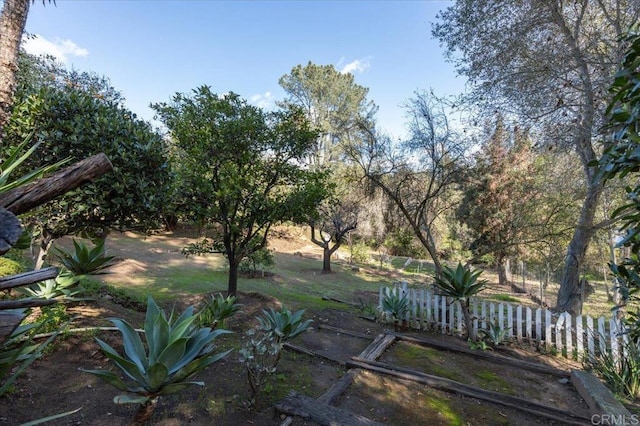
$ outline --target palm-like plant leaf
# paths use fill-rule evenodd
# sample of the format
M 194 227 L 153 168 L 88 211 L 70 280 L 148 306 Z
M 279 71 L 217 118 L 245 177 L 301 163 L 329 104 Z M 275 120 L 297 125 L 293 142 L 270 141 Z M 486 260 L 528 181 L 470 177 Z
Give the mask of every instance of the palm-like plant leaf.
M 473 272 L 466 268 L 459 263 L 456 269 L 444 266 L 440 276 L 435 277 L 435 285 L 438 287 L 440 294 L 457 300 L 462 299 L 466 299 L 477 294 L 486 287 L 486 281 L 478 279 L 482 271 L 478 270 Z

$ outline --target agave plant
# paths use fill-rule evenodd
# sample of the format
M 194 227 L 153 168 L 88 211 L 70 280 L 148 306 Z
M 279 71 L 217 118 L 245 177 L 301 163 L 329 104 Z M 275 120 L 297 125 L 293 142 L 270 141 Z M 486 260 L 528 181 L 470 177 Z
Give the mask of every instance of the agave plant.
M 229 333 L 226 329 L 213 330 L 207 327 L 198 327 L 193 323 L 196 319 L 193 307 L 189 307 L 183 314 L 176 318 L 173 313 L 168 317 L 149 296 L 144 326 L 146 349 L 137 331 L 126 321 L 119 319 L 110 320 L 122 334 L 124 352 L 123 356 L 102 340 L 95 338 L 101 350 L 124 374 L 129 383 L 125 382 L 120 376 L 111 371 L 101 370 L 83 370 L 95 375 L 125 393 L 114 398 L 114 403 L 136 403 L 141 405 L 134 418 L 134 424 L 143 424 L 151 417 L 157 400 L 160 396 L 172 394 L 193 385 L 204 386 L 203 382 L 189 381 L 194 375 L 213 363 L 227 356 L 230 352 L 215 353 L 213 342 L 219 335 Z
M 387 287 L 383 296 L 381 304 L 379 308 L 385 316 L 391 317 L 394 321 L 394 327 L 397 332 L 398 330 L 400 321 L 403 321 L 403 329 L 406 325 L 406 317 L 409 307 L 407 298 L 405 294 L 400 294 L 400 291 L 393 291 Z
M 262 310 L 263 316 L 257 318 L 260 328 L 270 335 L 272 335 L 277 343 L 281 343 L 297 336 L 307 330 L 313 321 L 311 320 L 302 321 L 302 316 L 306 310 L 303 309 L 293 313 L 283 306 L 280 312 L 276 311 L 272 308 L 269 308 L 269 311 Z
M 487 284 L 485 280 L 478 280 L 482 270 L 473 271 L 473 272 L 459 264 L 455 270 L 444 265 L 441 275 L 435 277 L 435 285 L 438 289 L 441 295 L 452 298 L 460 303 L 465 322 L 468 338 L 473 341 L 477 341 L 477 333 L 473 327 L 471 315 L 469 308 L 469 298 L 477 294 L 485 288 Z
M 104 270 L 112 265 L 113 256 L 106 256 L 105 243 L 105 239 L 98 239 L 94 241 L 95 246 L 91 249 L 83 243 L 73 239 L 74 252 L 70 253 L 58 248 L 56 248 L 58 258 L 64 267 L 73 274 L 77 276 L 88 275 L 98 275 L 108 273 Z
M 504 342 L 508 339 L 508 334 L 509 330 L 502 328 L 497 322 L 489 323 L 489 327 L 485 329 L 480 329 L 478 333 L 482 334 L 482 339 L 489 342 L 493 346 L 498 346 Z
M 211 295 L 209 300 L 203 304 L 198 314 L 198 324 L 205 326 L 211 326 L 211 328 L 224 328 L 224 320 L 236 314 L 241 309 L 242 305 L 234 302 L 238 299 L 236 297 L 230 295 L 225 298 L 220 292 L 216 295 Z

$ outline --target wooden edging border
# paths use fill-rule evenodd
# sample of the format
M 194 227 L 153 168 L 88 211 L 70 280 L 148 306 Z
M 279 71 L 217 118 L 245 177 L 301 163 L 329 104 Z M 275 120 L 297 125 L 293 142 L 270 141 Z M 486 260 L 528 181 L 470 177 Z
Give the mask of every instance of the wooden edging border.
M 451 380 L 400 367 L 391 366 L 387 364 L 362 358 L 354 358 L 346 363 L 347 368 L 358 368 L 424 384 L 436 389 L 469 397 L 523 411 L 541 417 L 571 425 L 584 425 L 590 418 L 571 414 L 559 409 L 535 403 L 524 399 L 486 390 Z
M 562 378 L 569 378 L 571 374 L 569 371 L 563 370 L 548 366 L 533 363 L 517 359 L 481 351 L 462 348 L 441 342 L 409 336 L 400 333 L 388 332 L 387 333 L 394 336 L 398 339 L 421 345 L 452 352 L 456 352 L 468 355 L 478 359 L 482 359 L 503 365 L 508 365 L 524 369 L 535 372 L 547 374 Z

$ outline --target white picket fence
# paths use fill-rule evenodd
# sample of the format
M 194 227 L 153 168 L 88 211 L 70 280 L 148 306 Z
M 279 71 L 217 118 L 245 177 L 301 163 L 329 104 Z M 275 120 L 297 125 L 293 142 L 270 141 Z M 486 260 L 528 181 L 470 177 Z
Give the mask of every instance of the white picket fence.
M 492 324 L 498 324 L 501 329 L 506 330 L 509 339 L 542 346 L 549 352 L 580 360 L 593 358 L 598 353 L 610 353 L 614 360 L 619 360 L 619 355 L 628 336 L 622 333 L 622 325 L 613 317 L 608 319 L 604 317 L 595 318 L 581 315 L 574 317 L 567 313 L 558 314 L 546 309 L 538 309 L 507 303 L 498 303 L 479 298 L 470 298 L 470 308 L 473 318 L 473 326 L 475 330 L 486 329 Z M 404 283 L 393 287 L 381 287 L 379 294 L 380 307 L 386 292 L 407 297 L 409 306 L 406 318 L 407 325 L 413 329 L 426 330 L 439 330 L 444 334 L 463 334 L 464 322 L 460 303 L 453 303 L 453 299 L 438 295 L 431 290 L 410 288 Z

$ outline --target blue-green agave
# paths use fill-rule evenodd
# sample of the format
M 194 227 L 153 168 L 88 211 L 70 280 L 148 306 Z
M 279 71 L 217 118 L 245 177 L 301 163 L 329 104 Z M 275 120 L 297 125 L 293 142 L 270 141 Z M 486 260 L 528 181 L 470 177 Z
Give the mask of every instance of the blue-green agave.
M 213 330 L 207 327 L 198 327 L 194 322 L 197 318 L 192 307 L 187 308 L 183 314 L 176 318 L 172 312 L 168 319 L 150 296 L 147 307 L 144 329 L 146 348 L 136 330 L 126 321 L 119 319 L 110 320 L 122 333 L 124 356 L 119 353 L 109 345 L 98 338 L 95 338 L 102 351 L 126 376 L 128 383 L 112 371 L 102 370 L 83 370 L 94 375 L 127 394 L 114 397 L 114 403 L 139 403 L 144 405 L 160 396 L 175 393 L 191 385 L 204 386 L 203 382 L 189 381 L 193 376 L 211 364 L 227 356 L 231 350 L 215 354 L 213 342 L 219 335 L 232 332 L 225 330 Z

